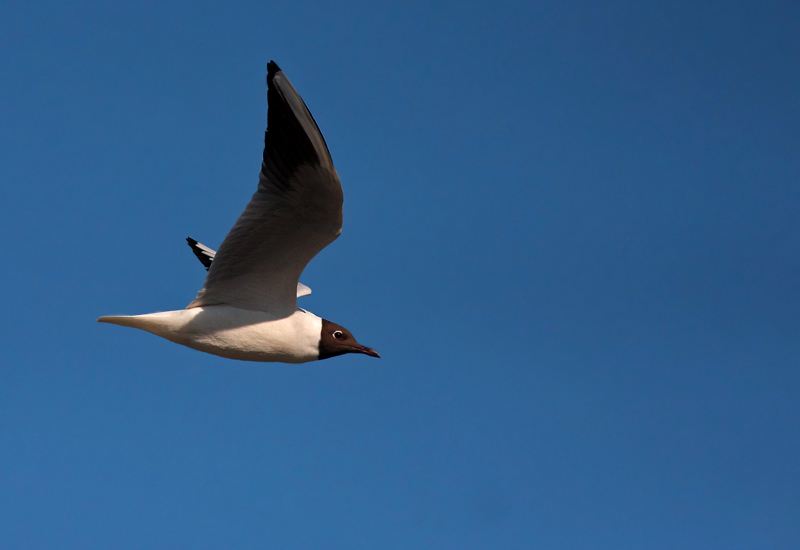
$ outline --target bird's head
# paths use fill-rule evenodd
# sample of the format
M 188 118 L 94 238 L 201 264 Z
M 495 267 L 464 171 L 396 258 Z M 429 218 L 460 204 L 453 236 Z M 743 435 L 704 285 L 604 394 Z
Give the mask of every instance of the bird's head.
M 319 346 L 319 359 L 324 359 L 348 353 L 360 353 L 368 355 L 372 357 L 380 358 L 380 355 L 374 350 L 358 343 L 351 333 L 347 329 L 329 321 L 322 319 L 322 323 L 321 336 Z

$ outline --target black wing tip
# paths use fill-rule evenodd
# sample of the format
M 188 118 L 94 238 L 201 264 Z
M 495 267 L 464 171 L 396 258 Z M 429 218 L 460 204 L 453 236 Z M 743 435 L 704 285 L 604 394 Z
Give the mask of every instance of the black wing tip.
M 277 73 L 282 71 L 274 61 L 270 60 L 267 66 L 268 70 L 268 79 L 271 79 Z
M 193 252 L 207 270 L 210 269 L 213 260 L 206 255 L 198 246 L 198 242 L 190 237 L 187 237 L 186 239 Z

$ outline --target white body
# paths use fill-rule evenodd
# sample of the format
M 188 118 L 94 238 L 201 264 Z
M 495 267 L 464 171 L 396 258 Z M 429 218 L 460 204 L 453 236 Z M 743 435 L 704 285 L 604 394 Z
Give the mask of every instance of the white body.
M 97 321 L 142 329 L 171 341 L 194 349 L 226 358 L 250 361 L 269 362 L 302 363 L 319 359 L 319 347 L 322 319 L 304 310 L 297 310 L 288 317 L 278 318 L 265 312 L 242 309 L 224 305 L 202 307 L 134 316 L 103 316 Z

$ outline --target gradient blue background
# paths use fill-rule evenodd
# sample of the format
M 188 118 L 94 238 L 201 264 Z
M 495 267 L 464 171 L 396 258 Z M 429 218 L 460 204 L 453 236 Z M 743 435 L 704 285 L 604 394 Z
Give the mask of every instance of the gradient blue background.
M 2 176 L 2 298 L 0 368 L 0 548 L 85 548 L 790 549 L 800 548 L 800 248 L 800 5 L 796 2 L 370 2 L 345 4 L 294 2 L 46 2 L 10 0 L 0 7 L 0 168 Z M 348 327 L 384 359 L 350 356 L 302 366 L 239 363 L 202 354 L 139 331 L 94 323 L 97 316 L 184 308 L 201 286 L 205 272 L 183 241 L 187 235 L 216 248 L 256 188 L 266 117 L 265 63 L 275 58 L 304 97 L 326 137 L 346 192 L 344 235 L 311 263 L 302 280 L 315 291 L 301 306 Z

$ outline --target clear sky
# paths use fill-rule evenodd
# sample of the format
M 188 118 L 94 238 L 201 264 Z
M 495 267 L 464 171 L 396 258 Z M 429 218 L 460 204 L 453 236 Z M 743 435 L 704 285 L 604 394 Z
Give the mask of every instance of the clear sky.
M 4 549 L 96 548 L 601 549 L 795 549 L 800 547 L 800 19 L 799 2 L 620 1 L 362 2 L 53 2 L 5 0 L 0 7 L 0 230 L 2 238 L 0 345 L 0 546 Z M 188 235 L 216 249 L 257 186 L 266 117 L 266 63 L 279 63 L 308 104 L 327 140 L 345 191 L 344 235 L 311 263 L 302 279 L 315 292 L 300 305 L 351 330 L 360 341 L 381 351 L 382 360 L 352 355 L 300 366 L 235 362 L 192 351 L 140 331 L 95 323 L 99 315 L 144 313 L 183 308 L 202 285 L 205 272 L 184 241 Z

